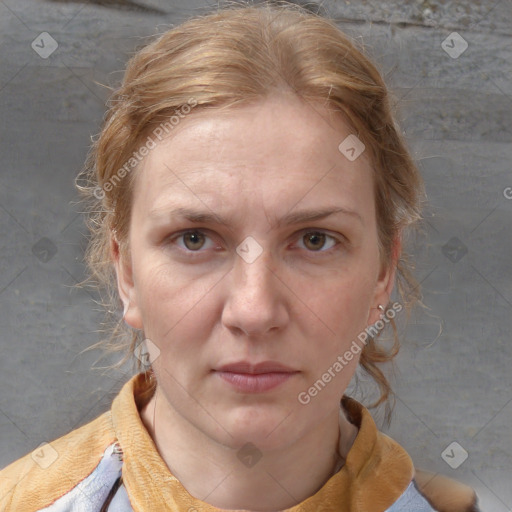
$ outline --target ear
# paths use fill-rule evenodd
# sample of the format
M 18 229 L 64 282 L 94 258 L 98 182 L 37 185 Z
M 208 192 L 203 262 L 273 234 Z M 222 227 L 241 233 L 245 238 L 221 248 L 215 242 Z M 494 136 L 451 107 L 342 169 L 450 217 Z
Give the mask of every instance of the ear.
M 111 237 L 110 251 L 111 255 L 111 259 L 114 264 L 116 275 L 119 295 L 124 306 L 124 321 L 130 326 L 136 329 L 143 329 L 142 316 L 137 301 L 137 294 L 133 279 L 132 265 L 129 251 L 122 251 L 119 243 L 116 238 L 115 233 L 112 232 Z
M 376 284 L 372 305 L 368 317 L 368 325 L 371 325 L 381 318 L 382 312 L 378 307 L 379 304 L 386 307 L 389 302 L 394 286 L 396 271 L 402 248 L 402 234 L 400 231 L 396 236 L 393 242 L 391 260 L 388 265 L 382 267 Z

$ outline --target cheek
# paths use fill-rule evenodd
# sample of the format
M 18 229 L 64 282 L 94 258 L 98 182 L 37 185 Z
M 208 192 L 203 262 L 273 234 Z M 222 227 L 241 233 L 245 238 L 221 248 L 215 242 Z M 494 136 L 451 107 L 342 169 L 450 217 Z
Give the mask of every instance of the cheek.
M 193 339 L 198 339 L 197 332 L 206 326 L 213 312 L 210 297 L 213 296 L 216 279 L 211 275 L 197 276 L 191 277 L 179 271 L 160 257 L 148 254 L 137 267 L 138 271 L 136 284 L 139 307 L 141 312 L 145 335 L 161 347 L 170 350 L 181 348 L 182 345 L 189 345 L 194 343 Z
M 303 356 L 309 363 L 309 371 L 306 379 L 310 388 L 305 392 L 318 393 L 317 388 L 321 388 L 322 399 L 318 401 L 317 406 L 321 407 L 321 402 L 325 405 L 339 399 L 340 395 L 345 391 L 357 368 L 363 345 L 358 336 L 365 330 L 371 298 L 371 284 L 358 276 L 352 276 L 327 283 L 312 299 L 310 303 L 311 310 L 317 312 L 317 316 L 309 326 L 304 318 L 301 328 L 309 333 L 305 335 L 316 342 L 309 346 Z
M 333 279 L 325 280 L 322 286 L 316 283 L 317 289 L 307 305 L 318 315 L 318 324 L 328 326 L 336 341 L 347 340 L 356 335 L 365 328 L 369 310 L 372 306 L 373 293 L 375 284 L 373 280 L 369 279 L 371 272 L 362 268 L 357 268 L 352 272 L 340 273 Z M 306 286 L 301 293 L 306 293 Z

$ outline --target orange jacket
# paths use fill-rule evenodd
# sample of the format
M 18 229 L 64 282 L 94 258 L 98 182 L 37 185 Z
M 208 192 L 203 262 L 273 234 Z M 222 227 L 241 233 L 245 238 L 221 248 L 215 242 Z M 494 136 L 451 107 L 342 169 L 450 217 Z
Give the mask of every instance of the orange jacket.
M 158 452 L 140 417 L 141 396 L 147 396 L 148 384 L 142 372 L 128 381 L 113 402 L 111 410 L 84 426 L 40 448 L 16 461 L 0 472 L 0 511 L 7 512 L 101 512 L 105 511 L 140 512 L 211 512 L 220 510 L 192 496 L 171 473 Z M 343 397 L 342 404 L 351 420 L 360 430 L 347 456 L 345 465 L 324 484 L 315 494 L 285 512 L 311 512 L 326 511 L 349 512 L 409 512 L 413 510 L 421 512 L 476 512 L 476 495 L 470 488 L 441 476 L 422 472 L 416 474 L 410 457 L 400 445 L 378 430 L 368 410 L 351 398 Z

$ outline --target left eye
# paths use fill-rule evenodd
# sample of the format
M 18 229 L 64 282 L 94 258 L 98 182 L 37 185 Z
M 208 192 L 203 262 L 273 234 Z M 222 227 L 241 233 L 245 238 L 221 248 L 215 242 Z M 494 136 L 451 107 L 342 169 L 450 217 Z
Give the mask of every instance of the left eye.
M 337 242 L 335 238 L 325 233 L 318 231 L 311 231 L 306 233 L 301 236 L 300 240 L 304 241 L 305 248 L 314 252 L 324 252 L 329 249 L 335 246 Z M 325 245 L 327 239 L 331 239 L 332 243 L 329 247 L 322 249 Z

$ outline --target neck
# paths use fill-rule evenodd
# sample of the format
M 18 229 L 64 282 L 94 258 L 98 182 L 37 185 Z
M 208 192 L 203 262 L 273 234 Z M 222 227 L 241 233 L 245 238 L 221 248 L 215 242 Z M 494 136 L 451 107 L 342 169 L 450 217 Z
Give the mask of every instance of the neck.
M 285 448 L 268 451 L 255 465 L 239 463 L 239 448 L 225 446 L 207 436 L 187 421 L 168 404 L 157 389 L 156 393 L 141 411 L 141 417 L 159 452 L 171 472 L 191 495 L 218 508 L 259 511 L 273 511 L 291 508 L 316 493 L 342 464 L 357 434 L 357 429 L 337 409 L 313 430 L 308 432 L 295 442 Z

